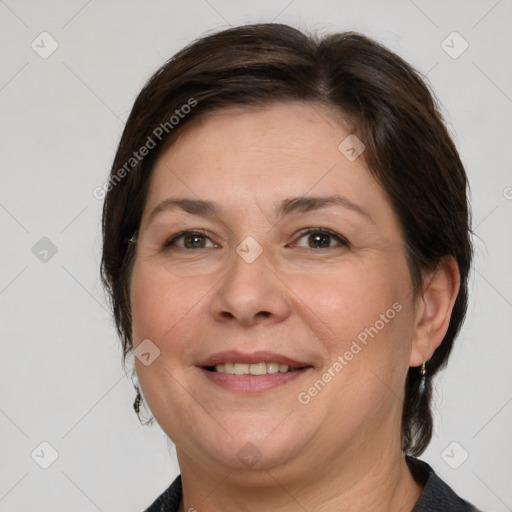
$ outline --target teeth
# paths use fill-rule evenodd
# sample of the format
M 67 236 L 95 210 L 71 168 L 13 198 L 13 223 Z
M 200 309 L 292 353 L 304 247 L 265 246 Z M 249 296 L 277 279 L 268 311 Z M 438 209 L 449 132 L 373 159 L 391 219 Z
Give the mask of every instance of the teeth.
M 263 375 L 267 373 L 266 363 L 258 363 L 254 364 L 250 364 L 249 367 L 249 373 L 252 375 Z
M 220 366 L 224 366 L 223 372 L 231 374 L 234 374 L 235 372 L 235 368 L 233 363 L 226 363 L 223 365 L 217 365 Z
M 266 365 L 266 369 L 267 373 L 276 373 L 279 371 L 279 367 L 280 365 L 276 363 L 267 363 Z
M 235 363 L 234 366 L 234 374 L 237 375 L 244 375 L 249 374 L 249 364 L 237 363 Z
M 217 364 L 214 371 L 218 372 L 239 375 L 263 375 L 268 373 L 272 374 L 278 372 L 285 373 L 289 371 L 296 371 L 296 369 L 289 369 L 289 365 L 284 365 L 272 362 L 269 363 L 262 362 L 253 364 L 237 363 L 233 363 Z

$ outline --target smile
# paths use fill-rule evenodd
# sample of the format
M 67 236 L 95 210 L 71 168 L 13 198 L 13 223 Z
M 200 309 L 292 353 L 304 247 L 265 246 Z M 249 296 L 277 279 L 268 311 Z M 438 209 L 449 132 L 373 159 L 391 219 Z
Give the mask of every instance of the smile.
M 213 367 L 207 368 L 212 371 L 235 375 L 254 375 L 252 376 L 260 375 L 291 372 L 298 371 L 300 368 L 292 368 L 287 365 L 274 362 L 260 362 L 255 364 L 239 363 L 230 363 L 218 364 Z
M 200 361 L 197 365 L 203 376 L 207 378 L 210 383 L 231 392 L 246 394 L 258 394 L 268 390 L 280 387 L 310 373 L 313 369 L 312 365 L 306 362 L 302 362 L 286 356 L 272 352 L 262 350 L 249 353 L 243 353 L 237 350 L 220 352 Z

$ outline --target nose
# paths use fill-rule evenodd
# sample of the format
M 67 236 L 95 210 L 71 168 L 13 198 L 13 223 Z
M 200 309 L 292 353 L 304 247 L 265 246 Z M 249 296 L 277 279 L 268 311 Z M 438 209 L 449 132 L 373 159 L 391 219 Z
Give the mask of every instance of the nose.
M 242 325 L 248 327 L 262 322 L 266 325 L 283 321 L 290 313 L 291 306 L 290 299 L 290 291 L 286 284 L 279 278 L 276 272 L 269 263 L 264 252 L 252 262 L 247 261 L 235 252 L 230 266 L 211 300 L 211 312 L 216 320 L 220 322 L 237 322 Z

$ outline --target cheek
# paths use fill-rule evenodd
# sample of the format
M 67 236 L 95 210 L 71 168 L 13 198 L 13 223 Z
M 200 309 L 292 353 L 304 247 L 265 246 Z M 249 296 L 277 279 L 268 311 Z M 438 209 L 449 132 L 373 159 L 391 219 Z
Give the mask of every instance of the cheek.
M 174 333 L 186 325 L 189 329 L 198 323 L 191 323 L 190 319 L 195 316 L 205 295 L 205 287 L 199 284 L 196 277 L 183 280 L 156 266 L 136 262 L 132 275 L 130 294 L 132 317 L 132 328 L 134 347 L 144 339 L 149 338 L 157 344 L 162 351 L 165 341 L 173 337 Z M 176 344 L 166 344 L 165 347 L 167 351 L 167 345 L 171 348 Z
M 392 259 L 376 258 L 370 257 L 364 260 L 350 262 L 327 271 L 288 277 L 287 283 L 293 292 L 310 310 L 311 321 L 319 327 L 324 324 L 333 349 L 343 349 L 346 342 L 356 338 L 362 332 L 376 324 L 379 331 L 393 332 L 401 329 L 401 320 L 410 314 L 405 312 L 411 301 L 410 278 L 405 261 L 401 262 L 396 256 Z M 400 308 L 400 314 L 396 313 Z
M 130 296 L 132 316 L 132 330 L 134 349 L 144 339 L 159 340 L 162 329 L 162 324 L 166 317 L 163 306 L 168 300 L 164 293 L 163 283 L 155 278 L 156 276 L 139 265 L 136 264 L 133 271 L 130 292 Z M 172 322 L 172 317 L 168 319 Z
M 357 411 L 361 409 L 376 410 L 385 403 L 389 405 L 386 399 L 402 393 L 403 383 L 407 370 L 414 328 L 414 320 L 409 270 L 405 261 L 395 256 L 392 261 L 374 259 L 371 264 L 356 264 L 321 278 L 304 278 L 297 292 L 311 307 L 317 315 L 310 317 L 317 327 L 317 333 L 328 333 L 322 339 L 327 357 L 324 372 L 330 370 L 331 375 L 324 374 L 325 380 L 334 383 L 326 386 L 326 392 L 322 391 L 324 404 L 342 401 L 349 410 Z
M 135 357 L 136 370 L 146 400 L 154 416 L 169 435 L 175 432 L 175 418 L 177 414 L 186 423 L 188 415 L 194 416 L 195 412 L 190 407 L 190 395 L 186 392 L 185 387 L 193 358 L 194 340 L 200 339 L 202 322 L 201 305 L 208 287 L 201 287 L 197 278 L 183 279 L 171 275 L 166 271 L 143 262 L 134 264 L 130 292 L 132 316 L 132 337 L 135 350 L 143 340 L 149 339 L 157 346 L 160 352 L 157 358 L 148 367 Z

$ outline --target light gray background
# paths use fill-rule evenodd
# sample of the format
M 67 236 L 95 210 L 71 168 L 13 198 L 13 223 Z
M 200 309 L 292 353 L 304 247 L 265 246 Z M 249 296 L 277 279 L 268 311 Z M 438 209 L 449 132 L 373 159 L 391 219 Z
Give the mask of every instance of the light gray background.
M 0 194 L 1 248 L 0 306 L 1 312 L 0 431 L 1 435 L 0 512 L 141 511 L 166 487 L 178 472 L 176 456 L 159 427 L 141 427 L 132 409 L 133 390 L 120 365 L 120 351 L 99 280 L 100 218 L 101 204 L 91 193 L 107 176 L 123 126 L 136 94 L 150 75 L 177 50 L 205 32 L 248 22 L 276 21 L 323 32 L 357 30 L 378 39 L 427 75 L 446 110 L 447 119 L 472 182 L 476 253 L 468 318 L 447 371 L 439 377 L 436 395 L 436 435 L 423 458 L 462 495 L 486 511 L 512 511 L 512 432 L 511 331 L 512 177 L 510 171 L 512 73 L 510 67 L 512 2 L 508 0 L 454 1 L 349 1 L 263 0 L 256 4 L 227 0 L 152 1 L 56 1 L 0 0 L 0 37 L 1 185 Z M 470 44 L 467 50 L 455 60 L 440 45 L 455 30 Z M 31 250 L 42 237 L 48 237 L 59 251 L 44 263 Z M 31 48 L 31 42 L 50 49 L 48 38 L 41 42 L 42 31 L 48 31 L 60 46 L 47 60 Z M 38 462 L 50 462 L 50 449 L 38 446 L 46 440 L 60 455 L 48 469 L 42 469 L 30 456 L 35 448 Z M 456 52 L 463 42 L 452 37 L 445 42 Z M 470 456 L 456 469 L 450 467 L 463 461 L 464 449 Z

